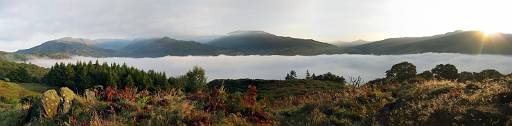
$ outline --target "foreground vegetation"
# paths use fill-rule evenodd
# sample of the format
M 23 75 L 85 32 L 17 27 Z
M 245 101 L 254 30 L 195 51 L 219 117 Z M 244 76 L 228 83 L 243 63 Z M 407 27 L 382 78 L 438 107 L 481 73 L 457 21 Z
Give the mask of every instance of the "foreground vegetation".
M 458 72 L 455 66 L 448 64 L 441 64 L 430 70 L 418 73 L 414 64 L 403 62 L 393 66 L 386 73 L 386 77 L 370 81 L 366 84 L 359 85 L 360 81 L 346 80 L 342 77 L 329 73 L 317 75 L 308 73 L 305 78 L 297 78 L 296 71 L 290 71 L 284 80 L 256 80 L 250 79 L 228 80 L 215 80 L 208 83 L 203 69 L 196 67 L 182 76 L 168 78 L 162 73 L 139 70 L 122 65 L 90 63 L 64 64 L 56 64 L 43 78 L 44 82 L 53 82 L 55 88 L 49 87 L 39 88 L 45 84 L 20 84 L 0 81 L 3 110 L 0 108 L 0 125 L 158 125 L 512 125 L 512 74 L 504 75 L 495 70 L 484 70 L 480 72 Z

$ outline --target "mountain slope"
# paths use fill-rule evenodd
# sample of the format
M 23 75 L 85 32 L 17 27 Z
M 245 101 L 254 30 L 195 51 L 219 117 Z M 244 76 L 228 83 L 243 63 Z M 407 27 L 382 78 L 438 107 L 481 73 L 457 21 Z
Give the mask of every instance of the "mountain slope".
M 458 31 L 441 35 L 422 37 L 396 38 L 388 39 L 372 43 L 362 45 L 351 48 L 351 53 L 372 54 L 410 54 L 431 52 L 444 53 L 452 53 L 475 54 L 512 54 L 512 35 L 508 34 L 498 34 L 490 36 L 485 36 L 482 32 L 474 31 Z
M 226 36 L 216 39 L 206 44 L 213 46 L 226 49 L 233 50 L 242 55 L 312 55 L 330 53 L 338 47 L 325 43 L 324 43 L 309 39 L 301 39 L 288 37 L 284 37 L 275 35 L 261 31 L 236 31 L 230 33 Z
M 137 41 L 121 49 L 122 56 L 133 57 L 159 57 L 171 55 L 175 56 L 198 55 L 216 55 L 220 54 L 222 50 L 218 48 L 191 41 L 185 41 L 173 39 L 166 37 L 158 39 L 149 39 Z
M 134 42 L 130 40 L 120 39 L 96 39 L 94 44 L 91 45 L 101 48 L 108 49 L 117 50 L 121 49 L 130 44 Z
M 60 54 L 69 55 L 92 56 L 96 57 L 113 56 L 115 55 L 115 51 L 107 49 L 105 49 L 97 47 L 91 45 L 93 41 L 84 39 L 65 37 L 67 38 L 63 38 L 46 42 L 40 45 L 33 47 L 29 49 L 21 50 L 20 50 L 15 53 L 22 54 L 26 54 L 47 55 Z
M 347 42 L 341 41 L 333 42 L 330 44 L 336 45 L 336 46 L 345 48 L 358 46 L 361 45 L 371 43 L 371 41 L 359 40 L 355 40 L 357 41 Z

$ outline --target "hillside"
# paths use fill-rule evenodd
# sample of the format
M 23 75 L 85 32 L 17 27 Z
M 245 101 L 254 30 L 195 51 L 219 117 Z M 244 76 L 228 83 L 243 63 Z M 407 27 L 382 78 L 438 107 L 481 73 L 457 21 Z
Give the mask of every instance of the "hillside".
M 97 47 L 91 45 L 93 41 L 91 40 L 76 38 L 65 37 L 60 39 L 48 41 L 40 45 L 33 47 L 29 49 L 21 50 L 20 50 L 15 53 L 22 54 L 27 54 L 44 55 L 42 56 L 49 55 L 53 55 L 57 54 L 66 55 L 71 55 L 88 56 L 99 57 L 114 56 L 116 52 L 112 50 L 109 49 L 105 49 Z
M 431 52 L 446 53 L 478 54 L 512 54 L 512 35 L 508 34 L 498 34 L 486 36 L 484 33 L 476 31 L 458 31 L 439 35 L 423 37 L 395 38 L 388 39 L 358 46 L 351 48 L 350 53 L 367 54 L 411 54 Z
M 332 42 L 330 43 L 339 47 L 346 48 L 353 47 L 365 44 L 372 43 L 371 41 L 360 40 L 356 40 L 356 41 L 349 42 L 341 41 Z
M 13 53 L 0 51 L 0 60 L 9 61 L 25 61 L 29 59 L 29 56 L 26 55 Z
M 132 40 L 118 39 L 96 39 L 93 44 L 90 44 L 93 46 L 105 49 L 118 50 L 123 48 L 127 46 L 128 45 L 132 44 L 133 42 Z
M 236 31 L 230 33 L 226 36 L 216 39 L 206 44 L 213 46 L 226 49 L 233 50 L 242 55 L 313 55 L 330 53 L 338 47 L 325 43 L 324 43 L 309 39 L 303 39 L 287 37 L 279 36 L 271 34 L 266 32 L 260 31 Z
M 134 42 L 121 49 L 120 50 L 122 56 L 133 57 L 160 57 L 170 55 L 176 56 L 199 55 L 218 55 L 222 51 L 218 48 L 206 45 L 192 41 L 186 41 L 178 40 L 167 37 L 162 37 L 164 38 L 142 40 Z
M 53 88 L 51 87 L 43 84 L 29 83 L 16 83 L 1 81 L 0 79 L 0 93 L 1 91 L 0 96 L 1 97 L 12 99 L 19 99 L 23 97 L 30 96 L 39 95 L 43 92 L 47 90 Z

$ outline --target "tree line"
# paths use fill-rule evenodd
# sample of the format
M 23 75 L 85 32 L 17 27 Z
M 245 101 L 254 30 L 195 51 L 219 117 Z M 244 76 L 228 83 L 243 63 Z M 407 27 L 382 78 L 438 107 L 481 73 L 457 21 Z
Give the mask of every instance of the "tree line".
M 334 74 L 330 72 L 324 73 L 325 74 L 316 75 L 315 73 L 311 74 L 307 69 L 306 74 L 304 79 L 309 80 L 313 80 L 328 81 L 337 82 L 343 84 L 347 83 L 346 82 L 345 78 L 343 76 L 339 76 Z M 298 79 L 297 74 L 297 72 L 293 70 L 292 70 L 286 75 L 285 80 L 294 80 Z
M 464 71 L 459 73 L 455 65 L 449 64 L 442 64 L 436 65 L 433 69 L 424 71 L 420 73 L 417 73 L 415 65 L 411 63 L 407 62 L 402 62 L 392 66 L 391 69 L 386 71 L 386 77 L 373 80 L 367 83 L 374 84 L 399 83 L 420 81 L 421 80 L 430 80 L 434 79 L 443 80 L 448 80 L 461 82 L 472 81 L 484 81 L 490 79 L 499 79 L 505 75 L 496 70 L 492 69 L 487 69 L 480 72 L 470 72 Z
M 131 87 L 141 89 L 147 89 L 152 91 L 169 89 L 173 87 L 184 87 L 185 91 L 192 92 L 199 90 L 206 85 L 206 78 L 204 70 L 202 68 L 196 67 L 183 76 L 175 77 L 170 77 L 168 78 L 164 72 L 158 72 L 151 70 L 146 71 L 137 69 L 133 67 L 129 67 L 125 64 L 106 64 L 108 63 L 99 64 L 97 60 L 95 63 L 89 62 L 88 63 L 82 62 L 71 64 L 57 63 L 49 69 L 49 72 L 43 77 L 43 82 L 47 84 L 62 87 L 68 87 L 76 91 L 81 92 L 88 88 L 91 88 L 97 85 L 107 86 L 111 86 L 119 88 L 124 87 Z

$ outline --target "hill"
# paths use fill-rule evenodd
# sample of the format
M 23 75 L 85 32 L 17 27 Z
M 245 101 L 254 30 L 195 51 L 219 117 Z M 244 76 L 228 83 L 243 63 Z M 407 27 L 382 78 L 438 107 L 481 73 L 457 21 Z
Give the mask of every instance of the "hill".
M 53 88 L 51 87 L 43 84 L 29 83 L 16 83 L 1 81 L 0 79 L 0 93 L 1 91 L 0 96 L 1 97 L 12 99 L 19 99 L 26 96 L 30 96 L 39 95 L 43 92 L 47 90 Z
M 365 44 L 372 43 L 371 41 L 360 40 L 356 40 L 356 41 L 349 42 L 341 41 L 332 42 L 331 44 L 335 45 L 339 47 L 346 48 L 353 47 Z
M 512 35 L 508 34 L 504 34 L 486 35 L 484 33 L 477 31 L 457 31 L 444 34 L 432 36 L 422 37 L 393 38 L 362 45 L 350 48 L 350 53 L 367 54 L 411 54 L 431 52 L 444 53 L 451 53 L 474 54 L 503 54 L 505 55 L 512 54 Z
M 266 32 L 260 31 L 236 31 L 230 33 L 226 36 L 213 40 L 206 44 L 217 47 L 236 51 L 236 54 L 245 55 L 313 55 L 330 53 L 338 47 L 325 43 L 324 43 L 309 39 L 303 39 L 287 37 L 279 36 L 271 34 Z
M 105 49 L 118 50 L 123 48 L 127 46 L 128 45 L 132 44 L 133 42 L 132 40 L 118 39 L 96 39 L 92 45 L 97 47 Z
M 216 47 L 206 45 L 192 41 L 186 41 L 178 40 L 167 37 L 162 37 L 164 38 L 142 40 L 134 42 L 121 49 L 120 50 L 121 56 L 134 57 L 161 57 L 171 55 L 176 56 L 199 55 L 216 55 L 220 54 L 222 50 Z
M 20 54 L 24 54 L 47 55 L 54 55 L 58 54 L 67 55 L 72 55 L 87 56 L 100 57 L 113 56 L 117 53 L 114 51 L 109 49 L 105 49 L 93 46 L 93 42 L 95 41 L 85 39 L 65 37 L 60 39 L 48 41 L 40 45 L 33 47 L 29 49 L 21 50 L 17 51 L 16 53 Z

